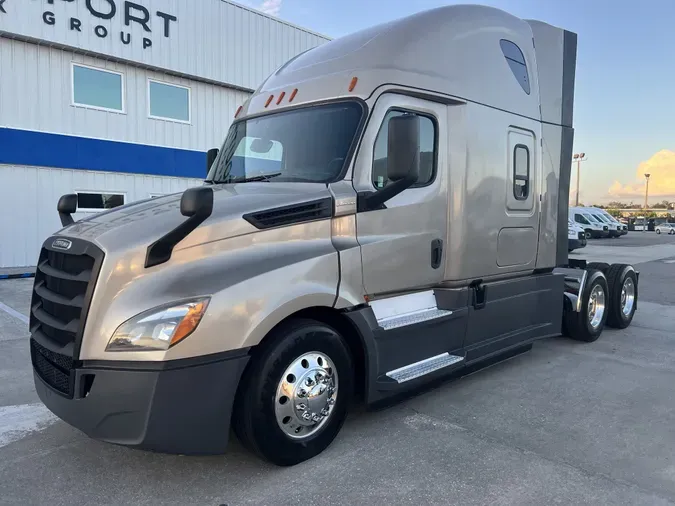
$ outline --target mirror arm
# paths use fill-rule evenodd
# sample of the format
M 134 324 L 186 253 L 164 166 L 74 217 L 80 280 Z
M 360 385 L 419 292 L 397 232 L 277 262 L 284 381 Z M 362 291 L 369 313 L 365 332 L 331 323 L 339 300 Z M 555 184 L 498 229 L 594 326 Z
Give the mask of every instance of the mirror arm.
M 60 212 L 59 211 L 59 215 L 61 223 L 63 227 L 66 227 L 74 223 L 74 219 L 73 219 L 71 214 Z
M 415 176 L 411 174 L 404 178 L 392 183 L 380 190 L 365 196 L 362 204 L 358 206 L 358 211 L 368 211 L 377 209 L 384 203 L 405 190 L 414 184 L 416 180 Z
M 213 193 L 209 187 L 210 196 L 199 208 L 196 213 L 190 216 L 183 222 L 153 243 L 147 248 L 145 264 L 145 268 L 152 267 L 167 262 L 171 257 L 173 249 L 178 243 L 184 239 L 202 223 L 211 216 L 213 209 Z M 205 187 L 196 187 L 186 191 L 198 191 Z

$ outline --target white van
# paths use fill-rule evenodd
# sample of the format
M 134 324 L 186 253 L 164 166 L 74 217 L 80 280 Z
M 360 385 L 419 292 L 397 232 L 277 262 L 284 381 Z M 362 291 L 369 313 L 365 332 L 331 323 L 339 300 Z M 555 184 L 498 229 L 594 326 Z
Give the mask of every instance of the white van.
M 583 227 L 585 231 L 587 239 L 594 238 L 604 238 L 609 236 L 609 225 L 600 220 L 583 207 L 573 207 L 569 209 L 569 217 L 576 223 Z
M 568 252 L 571 252 L 577 249 L 584 248 L 587 243 L 586 234 L 584 228 L 570 219 L 568 219 Z
M 607 224 L 609 228 L 609 237 L 620 237 L 623 233 L 623 225 L 617 221 L 610 215 L 603 210 L 599 208 L 593 207 L 586 207 L 585 210 L 593 217 L 599 219 L 603 223 Z

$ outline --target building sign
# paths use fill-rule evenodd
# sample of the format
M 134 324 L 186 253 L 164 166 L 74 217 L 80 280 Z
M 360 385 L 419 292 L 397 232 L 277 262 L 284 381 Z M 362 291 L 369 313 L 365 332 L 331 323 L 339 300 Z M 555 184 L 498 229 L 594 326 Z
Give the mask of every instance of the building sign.
M 290 26 L 232 2 L 220 0 L 0 0 L 0 44 L 36 43 L 43 47 L 52 47 L 127 64 L 135 64 L 202 80 L 226 84 L 245 91 L 255 90 L 270 74 L 293 56 L 325 42 L 325 38 Z
M 91 30 L 99 39 L 115 38 L 117 42 L 124 45 L 139 44 L 145 49 L 152 47 L 154 36 L 170 38 L 172 33 L 173 24 L 177 23 L 178 18 L 172 14 L 158 10 L 152 12 L 148 7 L 136 2 L 120 0 L 31 0 L 34 1 L 43 1 L 45 7 L 42 11 L 40 20 L 35 18 L 34 22 L 41 22 L 49 26 L 55 26 L 62 24 L 69 31 L 81 33 L 86 30 Z M 0 14 L 7 14 L 9 9 L 19 9 L 26 6 L 26 0 L 0 0 Z M 60 11 L 59 6 L 66 4 L 73 4 L 78 2 L 83 5 L 85 9 L 79 8 L 78 12 L 87 14 L 74 16 Z M 108 21 L 123 23 L 123 29 L 118 31 L 110 29 Z M 137 36 L 140 30 L 143 36 Z M 134 32 L 133 27 L 138 27 Z

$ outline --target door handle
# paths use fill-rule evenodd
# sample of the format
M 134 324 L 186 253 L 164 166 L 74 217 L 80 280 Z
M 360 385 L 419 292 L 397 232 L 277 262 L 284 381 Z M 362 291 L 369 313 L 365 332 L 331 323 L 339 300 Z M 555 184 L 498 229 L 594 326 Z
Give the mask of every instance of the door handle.
M 439 268 L 441 264 L 443 248 L 443 241 L 440 239 L 435 239 L 431 241 L 431 268 L 435 269 Z

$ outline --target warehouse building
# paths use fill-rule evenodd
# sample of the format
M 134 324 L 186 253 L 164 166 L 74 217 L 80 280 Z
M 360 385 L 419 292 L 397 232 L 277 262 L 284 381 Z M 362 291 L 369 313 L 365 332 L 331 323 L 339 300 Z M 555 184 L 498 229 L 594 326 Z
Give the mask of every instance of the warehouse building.
M 220 0 L 0 0 L 0 268 L 34 265 L 43 239 L 61 227 L 55 207 L 61 194 L 78 193 L 78 212 L 75 219 L 121 204 L 183 190 L 201 183 L 206 171 L 206 150 L 220 146 L 237 108 L 268 75 L 292 57 L 329 39 L 234 3 Z

